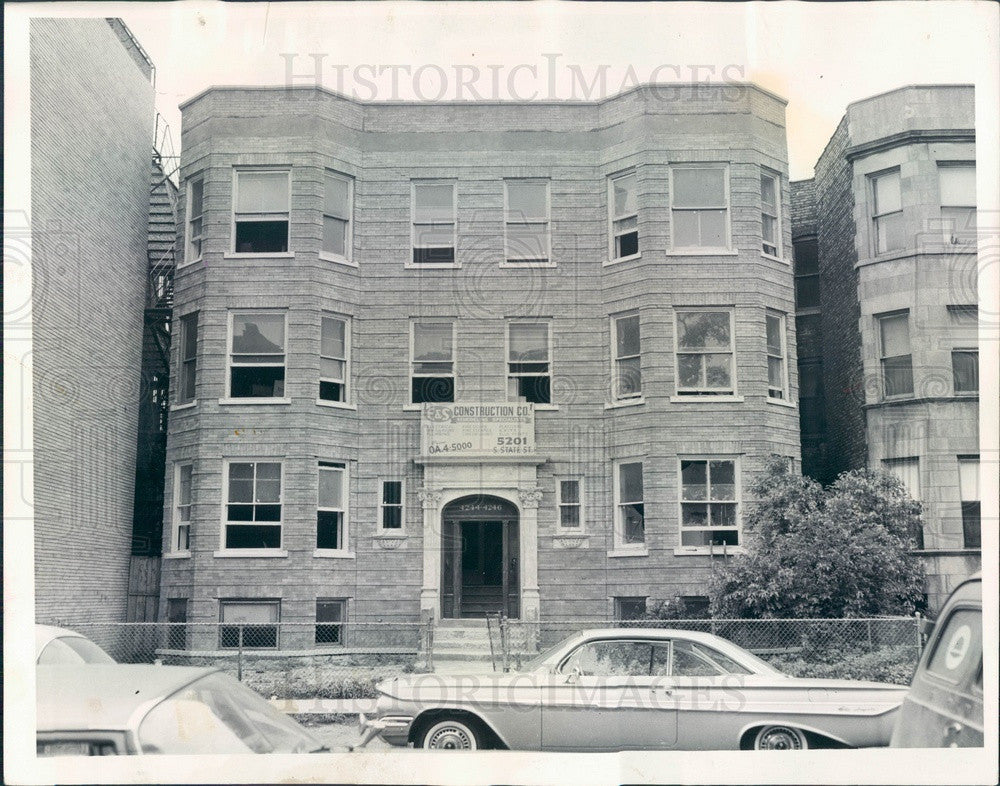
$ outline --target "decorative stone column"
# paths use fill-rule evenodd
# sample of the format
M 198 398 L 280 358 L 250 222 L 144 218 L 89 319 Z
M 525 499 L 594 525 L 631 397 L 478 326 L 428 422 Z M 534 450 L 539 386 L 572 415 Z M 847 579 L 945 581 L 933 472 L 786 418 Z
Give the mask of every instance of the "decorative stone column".
M 520 535 L 521 619 L 526 623 L 537 623 L 539 619 L 540 595 L 538 584 L 538 527 L 537 518 L 538 508 L 542 495 L 542 490 L 538 487 L 518 488 L 518 497 L 520 504 Z M 536 625 L 529 625 L 527 630 L 532 630 Z M 537 643 L 537 632 L 532 636 Z
M 440 489 L 424 487 L 418 490 L 418 496 L 423 506 L 423 576 L 420 600 L 421 620 L 436 620 L 440 618 L 440 590 L 441 568 L 441 523 L 440 504 L 442 493 Z

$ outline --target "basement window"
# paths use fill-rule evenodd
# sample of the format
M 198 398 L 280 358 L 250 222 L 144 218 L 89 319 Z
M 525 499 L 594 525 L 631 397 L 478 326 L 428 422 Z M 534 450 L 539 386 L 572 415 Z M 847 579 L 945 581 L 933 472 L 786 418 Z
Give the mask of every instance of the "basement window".
M 285 253 L 289 250 L 290 172 L 286 170 L 275 171 L 237 170 L 235 174 L 233 249 L 236 253 L 249 254 Z
M 276 600 L 259 601 L 243 600 L 222 600 L 220 606 L 220 648 L 225 649 L 243 648 L 258 649 L 277 649 L 280 606 L 280 601 Z
M 280 398 L 284 396 L 286 316 L 283 312 L 232 313 L 231 345 L 230 350 L 229 397 L 234 398 Z
M 345 644 L 345 625 L 347 617 L 347 601 L 343 599 L 317 599 L 316 607 L 315 644 Z
M 508 326 L 508 400 L 540 404 L 548 404 L 552 403 L 551 390 L 551 349 L 550 326 L 547 322 L 510 322 Z

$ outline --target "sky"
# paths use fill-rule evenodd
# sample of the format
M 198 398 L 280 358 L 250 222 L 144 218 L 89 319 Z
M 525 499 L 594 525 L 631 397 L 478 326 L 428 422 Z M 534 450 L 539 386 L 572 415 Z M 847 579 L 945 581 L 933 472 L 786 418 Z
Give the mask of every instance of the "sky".
M 179 148 L 180 116 L 177 105 L 212 85 L 280 84 L 317 84 L 367 100 L 416 99 L 593 99 L 647 81 L 753 81 L 786 98 L 791 178 L 806 178 L 849 103 L 909 83 L 987 83 L 997 72 L 997 6 L 986 2 L 807 3 L 571 3 L 542 1 L 534 3 L 126 3 L 95 6 L 101 14 L 121 16 L 154 61 L 157 71 L 157 103 Z M 996 96 L 996 78 L 986 89 Z

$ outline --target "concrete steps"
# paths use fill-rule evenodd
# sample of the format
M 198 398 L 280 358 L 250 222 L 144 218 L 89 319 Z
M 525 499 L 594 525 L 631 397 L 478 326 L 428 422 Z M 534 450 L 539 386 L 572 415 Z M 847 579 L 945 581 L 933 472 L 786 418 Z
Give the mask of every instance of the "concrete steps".
M 493 660 L 491 656 L 489 630 L 485 619 L 459 619 L 454 620 L 441 620 L 435 625 L 433 659 L 435 673 L 449 674 L 489 673 L 493 671 Z M 499 648 L 499 634 L 494 626 L 497 671 L 501 670 L 502 653 Z

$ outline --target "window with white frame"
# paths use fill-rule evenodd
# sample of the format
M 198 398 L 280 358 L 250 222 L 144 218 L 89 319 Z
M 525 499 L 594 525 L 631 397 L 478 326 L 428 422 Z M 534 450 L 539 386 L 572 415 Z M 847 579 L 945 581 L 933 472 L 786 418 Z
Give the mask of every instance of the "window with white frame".
M 739 503 L 739 488 L 737 480 L 737 465 L 735 459 L 683 458 L 680 462 L 681 494 L 681 547 L 739 546 L 740 541 L 738 507 Z
M 188 404 L 195 401 L 196 385 L 197 359 L 198 327 L 199 316 L 198 312 L 192 312 L 181 317 L 179 321 L 178 354 L 179 360 L 177 404 Z
M 879 329 L 880 359 L 883 387 L 883 397 L 888 398 L 913 395 L 913 372 L 908 323 L 908 311 L 876 316 Z
M 640 338 L 640 317 L 638 312 L 611 317 L 614 351 L 613 400 L 624 401 L 640 398 L 642 394 Z
M 768 369 L 768 397 L 773 399 L 789 401 L 788 386 L 786 329 L 786 316 L 778 312 L 768 311 L 766 315 L 766 346 Z
M 232 312 L 229 363 L 229 397 L 234 398 L 279 398 L 284 395 L 285 385 L 286 337 L 286 316 L 284 312 L 269 311 L 265 312 Z
M 413 181 L 411 197 L 412 231 L 412 264 L 417 265 L 454 265 L 456 260 L 455 252 L 457 225 L 456 185 L 452 182 L 430 181 Z
M 615 533 L 617 546 L 639 546 L 645 544 L 643 465 L 642 461 L 626 461 L 617 464 L 614 480 L 616 519 Z
M 968 548 L 981 548 L 981 503 L 979 477 L 979 455 L 974 455 L 958 456 L 959 486 L 963 527 L 963 547 Z
M 174 486 L 174 494 L 173 535 L 170 550 L 174 552 L 188 552 L 190 548 L 190 541 L 192 518 L 192 492 L 193 464 L 187 463 L 175 463 Z
M 676 331 L 677 394 L 686 396 L 731 395 L 735 393 L 733 345 L 732 309 L 679 309 L 675 311 Z
M 411 403 L 430 403 L 453 402 L 455 398 L 455 323 L 451 321 L 411 322 Z
M 921 501 L 921 496 L 919 466 L 919 457 L 883 459 L 882 464 L 885 471 L 895 477 L 901 482 L 910 498 L 915 501 Z M 923 549 L 924 545 L 923 531 L 921 526 L 917 524 L 911 533 L 916 548 Z
M 199 260 L 202 256 L 203 226 L 204 178 L 201 174 L 188 180 L 187 205 L 187 244 L 184 262 L 189 263 Z
M 698 166 L 679 166 L 671 168 L 671 198 L 672 248 L 677 249 L 727 249 L 729 245 L 727 167 L 723 165 L 702 165 Z
M 322 242 L 322 256 L 339 261 L 351 262 L 352 257 L 352 234 L 353 178 L 329 170 L 325 172 L 324 185 L 323 231 Z
M 233 252 L 245 254 L 285 253 L 289 248 L 290 198 L 290 170 L 235 170 L 233 232 Z
M 346 529 L 347 525 L 347 469 L 345 463 L 321 461 L 318 465 L 318 489 L 316 550 L 347 550 L 348 546 Z
M 780 180 L 777 174 L 766 170 L 761 170 L 762 235 L 762 249 L 764 253 L 776 257 L 781 257 L 781 215 L 780 211 L 781 201 Z
M 870 176 L 872 200 L 872 221 L 875 243 L 875 251 L 878 254 L 905 247 L 901 195 L 901 181 L 899 169 Z
M 345 627 L 347 620 L 347 601 L 343 599 L 317 599 L 316 606 L 315 644 L 346 644 Z
M 551 259 L 550 214 L 550 193 L 548 180 L 508 180 L 504 182 L 505 192 L 505 259 L 508 265 L 547 265 Z
M 563 529 L 579 531 L 583 525 L 581 480 L 577 478 L 557 478 L 556 483 L 557 496 L 558 526 Z
M 615 261 L 629 258 L 640 254 L 637 206 L 637 177 L 634 171 L 609 178 L 609 184 L 610 260 Z
M 404 521 L 404 485 L 402 480 L 382 480 L 381 485 L 381 490 L 379 506 L 379 519 L 381 530 L 402 530 Z
M 544 404 L 551 404 L 551 345 L 550 326 L 548 322 L 515 321 L 507 323 L 507 354 L 508 400 Z
M 224 549 L 279 549 L 281 545 L 282 515 L 282 465 L 280 461 L 264 460 L 230 460 L 227 467 L 224 542 Z
M 280 600 L 233 599 L 220 601 L 220 648 L 225 649 L 244 648 L 277 649 L 279 637 L 278 632 L 280 613 Z
M 348 399 L 349 322 L 345 317 L 323 316 L 321 322 L 320 372 L 319 399 L 323 401 L 346 403 Z
M 976 174 L 974 164 L 957 162 L 953 163 L 939 162 L 938 171 L 942 225 L 945 242 L 958 243 L 975 242 L 976 218 Z

